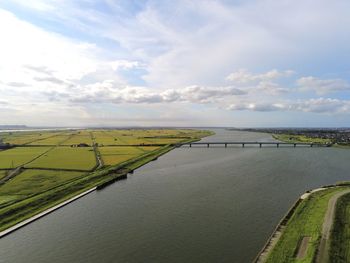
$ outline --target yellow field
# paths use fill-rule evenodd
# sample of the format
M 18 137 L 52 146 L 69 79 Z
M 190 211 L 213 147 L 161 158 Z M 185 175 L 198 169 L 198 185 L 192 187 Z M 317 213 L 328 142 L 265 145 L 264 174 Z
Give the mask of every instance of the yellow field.
M 0 167 L 1 169 L 8 168 L 14 168 L 18 166 L 22 165 L 30 161 L 36 157 L 43 153 L 49 149 L 49 147 L 17 147 L 19 148 L 15 148 L 3 151 L 0 151 Z
M 85 131 L 83 132 L 79 132 L 72 136 L 66 141 L 62 144 L 65 145 L 76 145 L 82 143 L 88 144 L 88 145 L 92 146 L 93 143 L 91 138 L 90 133 L 89 133 Z
M 142 155 L 148 152 L 158 149 L 160 147 L 117 147 L 113 146 L 115 147 L 101 147 L 99 148 L 103 161 L 105 165 L 115 165 Z
M 17 200 L 18 199 L 22 199 L 27 196 L 28 196 L 45 191 L 62 183 L 76 178 L 83 175 L 85 173 L 77 172 L 48 171 L 46 170 L 26 170 L 15 177 L 2 186 L 0 188 L 0 205 Z
M 34 168 L 32 167 L 39 168 L 67 169 L 90 170 L 96 165 L 95 155 L 92 147 L 84 147 L 80 148 L 67 146 L 65 147 L 57 147 L 46 154 L 42 156 L 25 167 Z

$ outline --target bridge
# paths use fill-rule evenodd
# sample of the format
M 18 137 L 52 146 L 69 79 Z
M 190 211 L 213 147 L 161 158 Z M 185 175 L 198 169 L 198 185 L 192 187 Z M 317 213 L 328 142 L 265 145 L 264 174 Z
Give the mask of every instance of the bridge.
M 185 146 L 190 146 L 188 147 L 197 146 L 205 146 L 209 147 L 214 145 L 219 146 L 223 146 L 226 148 L 230 145 L 239 145 L 243 147 L 243 148 L 247 145 L 259 146 L 261 148 L 265 145 L 272 146 L 276 146 L 277 148 L 281 146 L 290 146 L 295 147 L 299 146 L 314 147 L 329 147 L 333 144 L 312 143 L 312 142 L 308 143 L 300 142 L 295 143 L 283 142 L 268 142 L 248 141 L 238 141 L 232 142 L 191 142 L 179 144 L 178 147 Z

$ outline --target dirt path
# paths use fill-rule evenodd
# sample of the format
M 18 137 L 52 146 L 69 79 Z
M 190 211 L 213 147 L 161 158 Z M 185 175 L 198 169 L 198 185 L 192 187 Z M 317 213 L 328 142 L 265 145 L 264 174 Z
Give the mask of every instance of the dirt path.
M 336 203 L 339 197 L 343 196 L 345 194 L 350 193 L 350 190 L 347 190 L 340 192 L 331 197 L 331 198 L 328 203 L 328 207 L 325 216 L 322 228 L 322 235 L 319 247 L 318 248 L 318 253 L 316 259 L 316 263 L 327 263 L 328 261 L 328 251 L 329 243 L 328 245 L 330 234 L 331 228 L 333 224 L 334 216 L 336 205 Z
M 296 256 L 297 259 L 303 259 L 306 255 L 310 239 L 310 237 L 308 236 L 304 236 L 306 237 L 303 237 L 300 243 L 297 255 Z
M 90 136 L 92 141 L 94 153 L 95 154 L 95 158 L 97 163 L 97 165 L 95 169 L 99 169 L 99 168 L 103 167 L 104 164 L 102 159 L 101 156 L 100 152 L 98 148 L 98 145 L 92 132 L 90 132 Z
M 0 180 L 0 185 L 5 183 L 9 180 L 16 176 L 22 172 L 23 168 L 24 167 L 20 166 L 16 168 L 8 172 L 8 173 L 5 177 Z

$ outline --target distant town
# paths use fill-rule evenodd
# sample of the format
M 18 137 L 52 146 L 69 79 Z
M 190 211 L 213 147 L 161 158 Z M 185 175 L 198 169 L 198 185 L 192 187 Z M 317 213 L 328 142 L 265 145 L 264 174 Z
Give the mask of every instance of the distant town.
M 318 140 L 322 140 L 327 141 L 333 144 L 344 145 L 350 145 L 350 128 L 246 128 L 242 129 L 238 128 L 232 128 L 231 130 L 249 131 L 256 132 L 261 132 L 274 134 L 279 135 L 283 135 L 287 136 L 287 140 L 294 140 L 302 138 L 300 137 L 305 137 L 311 140 L 313 139 Z M 276 136 L 279 138 L 284 138 L 280 136 Z

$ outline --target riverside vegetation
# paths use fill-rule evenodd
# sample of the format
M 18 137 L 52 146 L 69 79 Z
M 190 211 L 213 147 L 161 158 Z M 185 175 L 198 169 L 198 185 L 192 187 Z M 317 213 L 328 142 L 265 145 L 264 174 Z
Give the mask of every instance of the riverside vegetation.
M 324 189 L 311 194 L 304 198 L 300 199 L 293 210 L 286 217 L 281 223 L 278 231 L 280 232 L 276 240 L 272 241 L 272 245 L 267 249 L 266 254 L 259 262 L 300 262 L 307 263 L 318 262 L 318 253 L 320 253 L 320 247 L 323 226 L 327 209 L 331 198 L 339 193 L 350 190 L 350 183 L 343 183 L 336 186 Z M 340 197 L 336 204 L 335 218 L 330 236 L 331 244 L 323 248 L 328 251 L 328 262 L 349 262 L 350 257 L 348 244 L 349 236 L 348 226 L 350 217 L 350 195 L 346 194 Z
M 142 165 L 173 149 L 179 143 L 195 141 L 213 133 L 208 131 L 185 129 L 107 129 L 103 130 L 77 130 L 22 132 L 0 132 L 0 145 L 7 145 L 7 149 L 0 150 L 0 231 L 16 224 L 68 199 L 96 186 L 100 186 L 127 174 Z
M 349 229 L 350 221 L 350 194 L 347 194 L 341 197 L 340 197 L 337 203 L 335 215 L 334 222 L 331 235 L 330 254 L 330 262 L 337 263 L 341 263 L 350 262 L 350 249 L 349 245 L 350 235 L 350 227 Z

